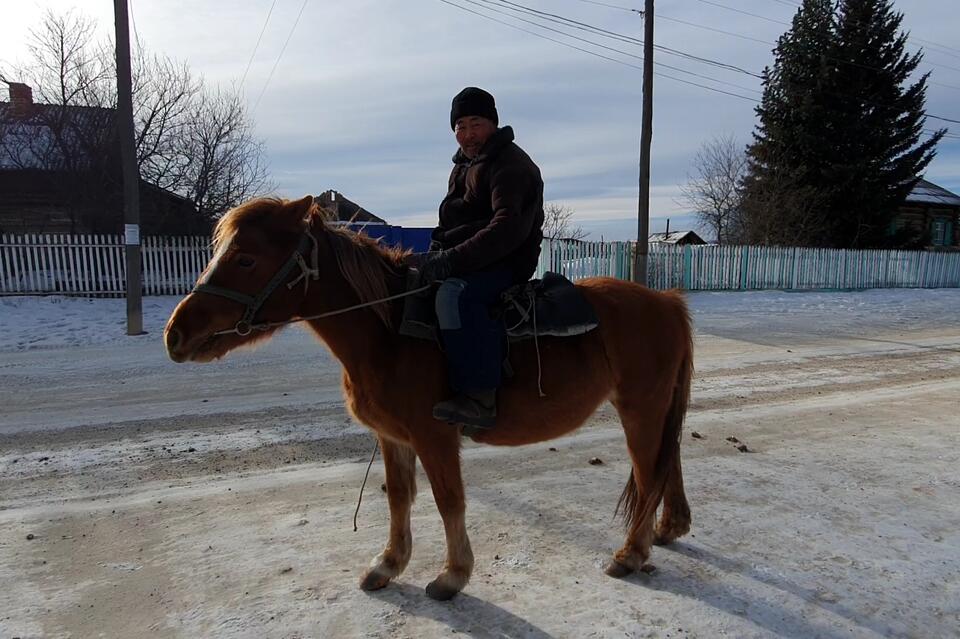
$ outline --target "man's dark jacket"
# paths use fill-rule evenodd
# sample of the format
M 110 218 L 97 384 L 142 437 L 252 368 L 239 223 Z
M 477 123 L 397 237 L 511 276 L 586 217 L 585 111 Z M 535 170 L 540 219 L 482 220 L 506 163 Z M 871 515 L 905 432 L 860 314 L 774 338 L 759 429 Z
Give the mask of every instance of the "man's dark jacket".
M 543 183 L 539 169 L 527 154 L 513 142 L 514 136 L 512 128 L 508 126 L 497 130 L 488 140 L 478 155 L 471 160 L 458 150 L 453 159 L 455 165 L 450 175 L 448 193 L 441 203 L 439 215 L 440 223 L 432 232 L 433 248 L 448 250 L 454 275 L 507 267 L 517 283 L 526 281 L 533 275 L 538 262 L 544 220 L 543 201 Z

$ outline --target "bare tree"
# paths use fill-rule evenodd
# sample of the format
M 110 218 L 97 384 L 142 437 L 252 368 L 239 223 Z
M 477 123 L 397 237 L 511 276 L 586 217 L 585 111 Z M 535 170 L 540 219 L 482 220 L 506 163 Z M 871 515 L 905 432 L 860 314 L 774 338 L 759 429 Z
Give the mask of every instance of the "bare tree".
M 693 159 L 695 175 L 689 176 L 687 184 L 680 187 L 684 202 L 693 209 L 703 224 L 713 230 L 719 243 L 727 243 L 731 238 L 731 231 L 741 223 L 737 218 L 741 210 L 741 183 L 746 172 L 747 160 L 745 151 L 731 135 L 714 138 L 702 145 Z
M 195 105 L 183 138 L 185 146 L 180 153 L 187 161 L 184 173 L 187 185 L 186 194 L 202 217 L 214 218 L 239 203 L 260 192 L 267 187 L 266 167 L 263 161 L 262 143 L 254 139 L 239 94 L 217 91 Z
M 268 182 L 263 144 L 254 137 L 252 124 L 239 95 L 224 90 L 206 88 L 202 80 L 194 77 L 188 66 L 163 56 L 150 55 L 138 49 L 132 62 L 135 141 L 141 178 L 148 184 L 179 195 L 193 203 L 200 218 L 208 221 L 253 195 L 274 188 Z M 16 67 L 1 65 L 0 78 L 25 82 L 33 86 L 37 102 L 47 103 L 42 112 L 51 135 L 33 136 L 27 147 L 23 137 L 0 132 L 0 153 L 29 158 L 35 167 L 50 171 L 58 161 L 64 170 L 76 174 L 79 167 L 70 165 L 71 160 L 90 163 L 91 159 L 115 160 L 116 73 L 112 42 L 94 42 L 94 25 L 89 19 L 72 11 L 60 16 L 48 10 L 41 25 L 32 34 L 30 63 Z M 86 176 L 73 185 L 61 184 L 62 189 L 104 183 Z M 108 197 L 100 192 L 96 197 L 105 213 Z M 104 182 L 118 181 L 117 174 Z M 110 167 L 103 167 L 109 177 Z
M 571 207 L 556 203 L 548 203 L 544 208 L 545 217 L 543 228 L 543 235 L 546 240 L 581 240 L 587 236 L 586 231 L 573 223 L 573 216 L 575 212 Z
M 63 203 L 73 231 L 81 219 L 89 224 L 96 216 L 111 207 L 110 192 L 117 187 L 117 173 L 114 111 L 104 107 L 103 92 L 108 87 L 111 76 L 109 65 L 105 64 L 93 39 L 94 27 L 92 22 L 73 12 L 58 16 L 48 11 L 38 28 L 31 31 L 30 49 L 32 62 L 19 68 L 4 70 L 1 77 L 7 82 L 26 81 L 33 90 L 36 102 L 46 103 L 44 107 L 9 118 L 4 131 L 0 131 L 0 150 L 5 164 L 30 172 L 31 179 L 59 197 Z
M 778 172 L 769 174 L 762 185 L 746 180 L 744 184 L 748 196 L 742 200 L 742 214 L 737 218 L 738 226 L 732 229 L 744 243 L 766 245 L 799 246 L 817 245 L 827 227 L 825 218 L 823 193 L 812 187 L 799 185 L 797 177 Z

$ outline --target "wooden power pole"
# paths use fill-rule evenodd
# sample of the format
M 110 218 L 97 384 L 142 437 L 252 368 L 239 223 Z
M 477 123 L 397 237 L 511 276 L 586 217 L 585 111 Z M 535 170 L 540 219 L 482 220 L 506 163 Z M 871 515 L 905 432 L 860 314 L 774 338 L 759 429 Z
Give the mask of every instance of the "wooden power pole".
M 117 122 L 120 145 L 123 180 L 124 210 L 124 234 L 126 277 L 127 335 L 138 335 L 143 333 L 141 285 L 141 268 L 139 190 L 139 173 L 135 149 L 133 119 L 129 31 L 127 0 L 114 0 L 115 18 L 118 101 L 117 106 Z
M 647 267 L 649 224 L 650 151 L 652 138 L 653 76 L 654 7 L 654 0 L 645 0 L 644 17 L 644 41 L 642 97 L 642 116 L 640 146 L 639 193 L 638 212 L 638 232 L 636 249 L 634 259 L 634 281 L 646 285 L 647 281 Z

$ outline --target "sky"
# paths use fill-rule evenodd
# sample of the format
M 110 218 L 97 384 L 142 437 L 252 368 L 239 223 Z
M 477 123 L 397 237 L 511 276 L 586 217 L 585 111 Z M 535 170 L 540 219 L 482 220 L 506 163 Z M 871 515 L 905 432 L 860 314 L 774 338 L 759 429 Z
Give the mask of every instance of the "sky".
M 434 226 L 456 146 L 449 125 L 450 98 L 465 86 L 482 86 L 496 97 L 501 125 L 512 125 L 518 142 L 539 164 L 545 180 L 545 199 L 574 209 L 574 221 L 598 239 L 636 238 L 641 100 L 641 46 L 546 22 L 549 27 L 601 44 L 604 48 L 503 15 L 503 4 L 492 0 L 187 0 L 129 0 L 138 43 L 147 50 L 184 61 L 211 86 L 240 87 L 265 150 L 278 195 L 292 198 L 334 189 L 395 225 Z M 695 168 L 691 163 L 699 147 L 712 138 L 729 135 L 746 145 L 754 126 L 760 82 L 755 76 L 658 50 L 655 55 L 654 117 L 651 171 L 651 231 L 662 230 L 669 217 L 671 229 L 693 228 L 696 223 L 679 191 Z M 758 74 L 772 60 L 772 48 L 794 14 L 799 0 L 662 0 L 656 4 L 655 44 Z M 913 45 L 926 51 L 920 70 L 931 72 L 927 113 L 960 121 L 960 47 L 951 0 L 897 0 Z M 4 38 L 0 39 L 0 60 L 6 68 L 28 59 L 29 33 L 48 7 L 58 13 L 75 8 L 98 22 L 105 38 L 113 32 L 113 3 L 107 1 L 23 0 L 4 9 Z M 518 4 L 637 39 L 644 34 L 640 0 L 518 0 Z M 960 194 L 960 139 L 943 139 L 925 178 Z M 952 127 L 951 134 L 960 134 L 960 125 L 928 119 L 927 128 Z M 674 77 L 715 89 L 679 82 Z

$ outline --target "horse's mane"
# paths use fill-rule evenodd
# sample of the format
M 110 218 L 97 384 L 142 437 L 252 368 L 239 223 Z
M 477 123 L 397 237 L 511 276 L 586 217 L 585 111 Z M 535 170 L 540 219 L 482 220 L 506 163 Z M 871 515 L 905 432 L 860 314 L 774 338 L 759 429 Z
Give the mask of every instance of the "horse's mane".
M 384 246 L 379 241 L 345 227 L 330 224 L 333 213 L 314 203 L 308 209 L 306 219 L 308 227 L 321 228 L 329 240 L 341 273 L 362 302 L 368 302 L 388 297 L 391 293 L 388 280 L 392 276 L 399 277 L 405 270 L 403 260 L 412 250 Z M 241 225 L 254 225 L 267 232 L 288 231 L 294 235 L 304 232 L 303 220 L 292 220 L 289 228 L 277 229 L 277 213 L 288 201 L 277 198 L 265 197 L 251 200 L 233 209 L 220 219 L 215 228 L 213 238 L 213 247 L 216 252 L 223 242 L 229 240 Z M 382 304 L 371 307 L 387 328 L 392 328 L 390 304 Z
M 398 277 L 405 271 L 403 260 L 413 250 L 384 246 L 379 241 L 345 227 L 332 225 L 327 222 L 331 213 L 314 204 L 310 211 L 311 220 L 315 220 L 319 218 L 331 243 L 340 271 L 362 302 L 368 302 L 386 298 L 391 295 L 388 279 L 391 275 Z M 384 303 L 371 307 L 387 328 L 393 328 L 389 303 Z

